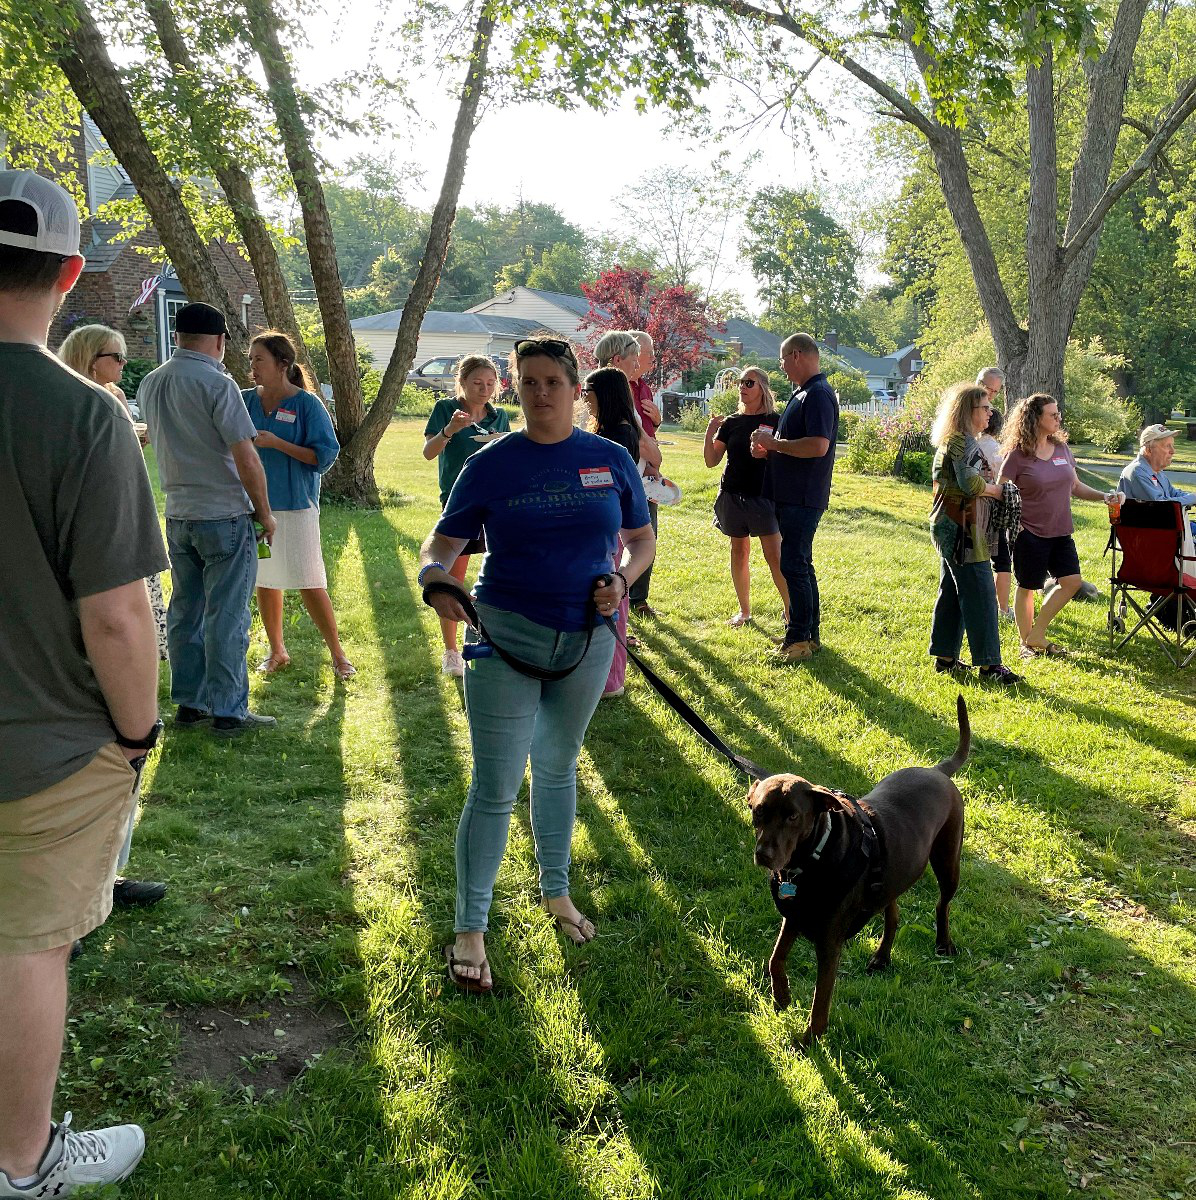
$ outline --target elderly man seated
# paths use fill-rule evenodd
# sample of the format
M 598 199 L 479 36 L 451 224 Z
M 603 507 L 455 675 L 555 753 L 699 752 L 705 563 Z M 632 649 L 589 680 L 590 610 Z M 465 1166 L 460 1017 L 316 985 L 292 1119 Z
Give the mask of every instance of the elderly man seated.
M 1196 505 L 1196 493 L 1177 490 L 1163 470 L 1171 463 L 1175 452 L 1174 431 L 1161 424 L 1154 424 L 1147 427 L 1140 433 L 1140 453 L 1122 470 L 1119 486 L 1127 498 L 1142 501 L 1176 501 L 1185 507 Z

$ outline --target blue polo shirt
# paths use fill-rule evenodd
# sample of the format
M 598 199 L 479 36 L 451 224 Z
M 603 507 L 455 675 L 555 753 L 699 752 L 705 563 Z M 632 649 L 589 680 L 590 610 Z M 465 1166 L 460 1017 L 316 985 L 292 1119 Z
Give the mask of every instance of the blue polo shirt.
M 450 494 L 436 531 L 452 538 L 472 539 L 484 530 L 487 547 L 475 591 L 479 601 L 559 631 L 585 631 L 590 621 L 590 600 L 597 576 L 610 571 L 620 528 L 637 529 L 649 525 L 650 517 L 638 469 L 625 449 L 597 435 L 577 429 L 561 443 L 539 444 L 519 431 L 484 446 L 467 460 Z
M 268 417 L 255 387 L 241 392 L 250 420 L 258 431 L 268 431 L 283 440 L 315 451 L 318 460 L 314 466 L 304 463 L 277 449 L 258 449 L 266 477 L 270 507 L 277 511 L 297 511 L 319 506 L 320 476 L 332 466 L 339 454 L 339 444 L 328 412 L 318 398 L 303 389 L 285 399 Z
M 801 505 L 823 510 L 828 507 L 838 431 L 839 411 L 837 398 L 824 373 L 820 372 L 809 379 L 801 390 L 795 392 L 780 416 L 775 435 L 778 439 L 795 440 L 807 437 L 823 437 L 829 441 L 828 451 L 820 458 L 798 458 L 774 452 L 768 455 L 765 494 L 778 503 Z

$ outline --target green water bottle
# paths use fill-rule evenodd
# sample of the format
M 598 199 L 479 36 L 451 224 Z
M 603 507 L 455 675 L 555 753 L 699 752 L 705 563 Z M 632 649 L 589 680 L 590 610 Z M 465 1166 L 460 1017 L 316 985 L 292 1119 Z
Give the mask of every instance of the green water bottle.
M 259 522 L 255 520 L 253 523 L 255 528 L 257 547 L 257 557 L 260 559 L 267 559 L 271 557 L 271 547 L 266 538 L 264 526 Z

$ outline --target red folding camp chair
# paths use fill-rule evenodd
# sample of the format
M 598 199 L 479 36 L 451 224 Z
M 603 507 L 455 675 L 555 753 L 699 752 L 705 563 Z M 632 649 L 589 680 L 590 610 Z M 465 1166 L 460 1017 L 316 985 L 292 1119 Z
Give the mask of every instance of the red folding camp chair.
M 1124 501 L 1118 520 L 1112 520 L 1107 551 L 1113 552 L 1108 623 L 1111 648 L 1118 650 L 1143 629 L 1153 636 L 1175 667 L 1187 666 L 1196 655 L 1196 557 L 1184 553 L 1185 518 L 1182 507 L 1175 501 Z

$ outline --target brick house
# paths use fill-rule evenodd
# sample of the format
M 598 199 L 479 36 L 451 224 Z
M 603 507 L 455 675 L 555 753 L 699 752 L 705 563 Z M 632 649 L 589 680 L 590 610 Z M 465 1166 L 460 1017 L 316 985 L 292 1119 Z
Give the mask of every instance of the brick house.
M 76 159 L 81 165 L 80 177 L 86 193 L 87 210 L 83 217 L 81 250 L 87 261 L 75 289 L 69 294 L 50 331 L 50 346 L 55 348 L 76 324 L 102 323 L 120 331 L 127 340 L 129 357 L 159 363 L 169 358 L 173 344 L 173 316 L 188 300 L 151 227 L 130 240 L 121 240 L 119 222 L 98 220 L 95 215 L 100 206 L 111 200 L 136 198 L 136 190 L 120 166 L 106 163 L 106 145 L 96 125 L 84 114 L 76 145 Z M 249 262 L 237 247 L 217 241 L 210 246 L 215 266 L 234 306 L 239 307 L 249 329 L 264 327 L 266 323 L 260 292 Z M 134 307 L 147 279 L 158 279 L 144 302 Z

